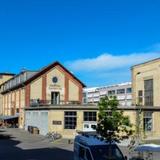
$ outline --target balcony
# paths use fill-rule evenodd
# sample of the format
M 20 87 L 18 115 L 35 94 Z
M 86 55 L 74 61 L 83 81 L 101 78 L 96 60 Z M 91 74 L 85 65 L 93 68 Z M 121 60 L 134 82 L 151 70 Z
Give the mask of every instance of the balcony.
M 38 107 L 43 106 L 41 107 L 46 106 L 53 106 L 68 105 L 79 105 L 82 104 L 78 101 L 66 101 L 68 102 L 63 101 L 59 101 L 58 103 L 53 100 L 43 100 L 37 99 L 34 99 L 30 100 L 30 107 Z

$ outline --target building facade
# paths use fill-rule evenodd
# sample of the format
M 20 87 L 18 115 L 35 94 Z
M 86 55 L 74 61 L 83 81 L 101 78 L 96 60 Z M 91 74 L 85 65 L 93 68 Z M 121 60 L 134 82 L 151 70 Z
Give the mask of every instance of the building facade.
M 3 115 L 12 116 L 17 116 L 18 118 L 19 127 L 24 128 L 27 130 L 29 126 L 37 127 L 42 135 L 46 134 L 53 131 L 60 133 L 65 138 L 73 138 L 78 131 L 86 131 L 95 130 L 98 117 L 98 108 L 97 103 L 101 97 L 115 95 L 119 101 L 118 110 L 122 110 L 126 116 L 129 116 L 131 122 L 136 130 L 138 130 L 138 134 L 144 138 L 156 138 L 160 137 L 160 127 L 159 123 L 160 117 L 160 104 L 159 100 L 160 90 L 159 83 L 160 85 L 160 58 L 147 62 L 132 67 L 132 83 L 126 83 L 104 87 L 98 87 L 82 90 L 86 86 L 64 67 L 59 62 L 55 62 L 48 66 L 43 68 L 39 71 L 24 71 L 17 75 L 11 77 L 0 85 L 1 90 L 0 94 L 1 96 L 1 100 L 0 104 Z
M 131 82 L 127 82 L 125 83 L 117 84 L 108 86 L 100 87 L 89 88 L 85 88 L 83 91 L 83 102 L 84 104 L 89 103 L 93 103 L 97 104 L 99 101 L 101 97 L 110 96 L 116 96 L 119 102 L 119 105 L 122 106 L 131 106 L 132 104 L 132 93 Z
M 58 105 L 74 103 L 77 104 L 81 104 L 82 102 L 82 90 L 85 85 L 79 80 L 63 66 L 58 62 L 55 62 L 50 65 L 41 69 L 41 70 L 37 72 L 31 71 L 25 71 L 15 76 L 1 85 L 2 104 L 3 114 L 6 115 L 10 116 L 17 115 L 19 118 L 19 125 L 22 129 L 23 128 L 25 123 L 25 116 L 24 109 L 28 107 L 40 105 Z
M 138 106 L 136 107 L 140 110 L 137 116 L 141 117 L 140 120 L 139 124 L 144 136 L 149 137 L 159 137 L 160 135 L 160 127 L 159 123 L 160 119 L 160 100 L 159 102 L 160 96 L 160 58 L 159 58 L 137 65 L 133 66 L 132 69 L 132 79 L 133 99 L 133 105 Z
M 0 73 L 0 85 L 5 82 L 12 78 L 15 74 L 9 73 Z M 0 115 L 4 114 L 3 113 L 2 102 L 2 96 L 0 93 Z
M 26 117 L 25 124 L 25 128 L 27 131 L 27 127 L 32 125 L 38 127 L 40 131 L 40 134 L 44 135 L 49 132 L 56 132 L 60 133 L 63 137 L 64 138 L 74 138 L 77 133 L 80 132 L 91 131 L 95 131 L 97 123 L 98 117 L 98 107 L 95 105 L 67 105 L 55 106 L 51 105 L 47 106 L 45 105 L 43 106 L 35 107 L 31 107 L 25 108 L 25 114 L 26 112 L 25 119 Z M 135 112 L 134 108 L 131 109 L 126 111 L 128 112 L 124 112 L 124 115 L 129 116 L 131 120 L 131 123 L 135 123 Z M 124 108 L 119 108 L 119 110 L 124 110 Z
M 0 85 L 5 82 L 12 78 L 12 77 L 16 75 L 12 73 L 0 73 Z

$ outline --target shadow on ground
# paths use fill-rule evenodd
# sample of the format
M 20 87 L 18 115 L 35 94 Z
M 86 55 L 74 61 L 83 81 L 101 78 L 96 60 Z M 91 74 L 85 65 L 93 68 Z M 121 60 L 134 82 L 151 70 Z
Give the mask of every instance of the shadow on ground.
M 3 133 L 2 132 L 4 131 L 0 131 L 0 160 L 72 160 L 73 158 L 73 152 L 71 151 L 66 150 L 57 148 L 44 148 L 40 149 L 24 150 L 20 148 L 17 147 L 18 144 L 22 142 L 13 139 L 15 138 L 10 136 L 11 135 L 6 135 Z

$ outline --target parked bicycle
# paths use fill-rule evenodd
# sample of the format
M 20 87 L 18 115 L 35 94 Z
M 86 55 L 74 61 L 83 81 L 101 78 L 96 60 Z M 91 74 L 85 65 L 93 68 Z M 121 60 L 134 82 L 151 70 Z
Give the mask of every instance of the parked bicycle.
M 61 134 L 60 134 L 56 132 L 49 132 L 46 134 L 46 138 L 51 139 L 49 140 L 53 142 L 54 141 L 62 138 Z

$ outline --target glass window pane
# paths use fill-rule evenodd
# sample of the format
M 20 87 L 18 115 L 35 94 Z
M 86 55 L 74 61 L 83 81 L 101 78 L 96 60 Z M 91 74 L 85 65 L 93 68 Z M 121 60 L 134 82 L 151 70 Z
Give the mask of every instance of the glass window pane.
M 64 120 L 65 120 L 64 124 L 64 128 L 67 129 L 75 129 L 76 127 L 77 121 L 76 123 L 77 119 L 77 116 L 76 118 L 77 113 L 72 111 L 71 112 L 67 112 L 67 110 L 64 115 Z
M 125 93 L 125 89 L 117 89 L 117 94 L 124 94 Z
M 153 106 L 153 79 L 148 79 L 150 80 L 145 80 L 144 83 L 144 101 L 146 106 Z
M 97 113 L 95 112 L 84 112 L 84 116 L 83 114 L 84 118 L 83 117 L 84 121 L 96 121 L 97 120 L 96 115 L 97 117 Z

